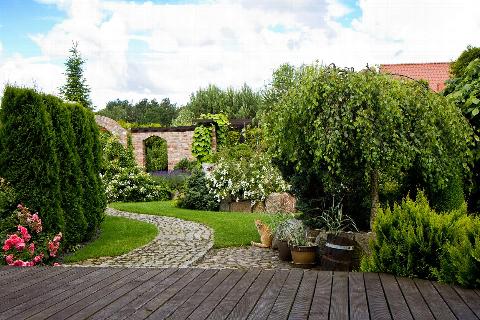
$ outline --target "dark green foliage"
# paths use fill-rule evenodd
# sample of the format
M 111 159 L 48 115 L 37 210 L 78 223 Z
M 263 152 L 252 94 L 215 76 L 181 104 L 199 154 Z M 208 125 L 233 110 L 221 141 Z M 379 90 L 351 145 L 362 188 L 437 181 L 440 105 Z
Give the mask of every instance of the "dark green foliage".
M 61 204 L 64 211 L 65 225 L 65 240 L 67 245 L 71 245 L 79 243 L 85 238 L 87 225 L 83 210 L 83 202 L 84 202 L 82 185 L 81 181 L 82 173 L 80 169 L 80 160 L 76 148 L 76 139 L 70 119 L 70 109 L 59 99 L 50 95 L 43 95 L 43 101 L 51 117 L 54 130 L 56 134 L 56 140 L 55 142 L 60 166 L 60 178 Z
M 451 64 L 450 70 L 453 77 L 454 78 L 459 78 L 463 77 L 466 69 L 469 64 L 474 60 L 478 58 L 480 58 L 480 48 L 478 47 L 467 46 L 467 49 L 463 51 L 461 55 L 458 57 L 456 61 Z
M 178 162 L 174 167 L 174 170 L 181 170 L 190 172 L 195 168 L 199 166 L 199 163 L 195 160 L 189 160 L 186 158 L 184 158 Z
M 6 178 L 15 190 L 18 200 L 35 211 L 41 212 L 42 220 L 47 234 L 64 230 L 64 213 L 61 207 L 60 179 L 59 172 L 60 168 L 55 143 L 56 139 L 51 120 L 41 96 L 34 90 L 7 86 L 4 92 L 0 114 L 0 176 Z
M 65 77 L 66 75 L 66 84 L 60 88 L 60 94 L 67 100 L 73 102 L 78 102 L 83 106 L 92 109 L 92 104 L 89 97 L 90 90 L 83 75 L 83 71 L 82 67 L 85 62 L 82 58 L 78 50 L 78 43 L 73 43 L 72 47 L 69 51 L 71 55 L 65 64 L 66 68 Z
M 146 170 L 147 172 L 168 170 L 168 160 L 167 141 L 159 137 L 153 136 L 145 140 L 146 156 Z
M 466 214 L 466 205 L 459 209 L 446 213 L 437 214 L 430 206 L 423 192 L 418 192 L 416 200 L 412 200 L 408 197 L 399 204 L 395 204 L 393 209 L 380 209 L 374 224 L 375 237 L 371 243 L 371 256 L 364 256 L 361 267 L 362 271 L 373 272 L 387 272 L 398 276 L 415 277 L 441 281 L 468 287 L 480 287 L 480 218 Z
M 204 172 L 200 169 L 195 169 L 192 174 L 188 179 L 186 183 L 186 188 L 185 193 L 178 203 L 179 207 L 183 208 L 199 210 L 218 211 L 219 207 L 219 203 L 216 199 L 213 193 L 211 193 L 208 187 L 209 182 L 207 180 Z
M 0 178 L 0 240 L 2 241 L 8 237 L 6 236 L 17 231 L 18 221 L 17 215 L 13 213 L 15 210 L 17 204 L 15 191 L 5 179 Z
M 153 123 L 160 124 L 166 127 L 171 125 L 173 120 L 177 117 L 178 111 L 175 104 L 172 104 L 168 98 L 164 98 L 159 104 L 155 99 L 151 100 L 143 99 L 136 104 L 132 104 L 126 100 L 122 101 L 118 99 L 117 100 L 108 102 L 105 108 L 97 112 L 97 114 L 111 118 L 117 121 L 122 120 L 131 123 L 135 123 L 139 125 Z
M 99 140 L 98 131 L 94 130 L 95 123 L 92 112 L 78 104 L 71 104 L 70 106 L 72 125 L 76 139 L 76 145 L 79 157 L 81 159 L 80 168 L 82 172 L 83 204 L 84 213 L 87 223 L 87 238 L 91 237 L 97 229 L 103 217 L 103 213 L 105 205 L 105 196 L 99 174 L 100 172 L 101 159 L 98 158 L 98 152 L 95 139 Z

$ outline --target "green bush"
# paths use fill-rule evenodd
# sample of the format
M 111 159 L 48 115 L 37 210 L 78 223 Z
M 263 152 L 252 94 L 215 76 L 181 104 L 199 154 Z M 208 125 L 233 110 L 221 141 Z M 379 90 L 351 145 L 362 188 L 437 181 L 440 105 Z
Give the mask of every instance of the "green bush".
M 190 172 L 195 168 L 199 166 L 199 165 L 198 161 L 194 160 L 190 160 L 186 158 L 182 158 L 174 167 L 174 170 L 181 170 Z
M 185 192 L 186 181 L 191 174 L 183 172 L 174 171 L 164 175 L 151 175 L 151 178 L 158 183 L 166 185 L 173 195 L 174 197 L 176 192 L 181 193 Z
M 70 119 L 70 111 L 59 98 L 49 95 L 43 95 L 44 103 L 51 117 L 54 131 L 56 132 L 56 144 L 57 154 L 59 159 L 60 171 L 61 204 L 64 211 L 65 225 L 65 234 L 64 238 L 67 245 L 71 245 L 79 243 L 85 238 L 87 225 L 83 210 L 83 192 L 81 180 L 80 160 L 76 148 L 74 131 Z
M 205 176 L 205 173 L 200 169 L 195 169 L 190 176 L 186 182 L 186 187 L 185 194 L 182 196 L 177 204 L 179 207 L 184 208 L 198 210 L 217 211 L 219 208 L 219 203 L 214 194 L 210 190 L 208 186 L 209 182 Z
M 159 171 L 163 171 L 168 169 L 168 160 L 167 141 L 159 137 L 151 137 L 146 140 L 145 139 L 146 157 L 146 172 Z
M 82 172 L 81 179 L 83 191 L 83 205 L 84 213 L 87 223 L 87 228 L 86 239 L 90 238 L 95 232 L 103 219 L 103 213 L 106 202 L 105 197 L 105 193 L 100 176 L 101 159 L 98 154 L 97 145 L 99 142 L 99 134 L 98 129 L 94 129 L 95 124 L 92 112 L 78 104 L 69 104 L 69 108 L 71 112 L 71 119 L 76 139 L 76 144 L 79 157 L 81 159 L 80 166 Z
M 35 211 L 41 211 L 45 230 L 48 234 L 64 230 L 64 213 L 61 207 L 60 176 L 60 166 L 55 143 L 56 139 L 51 118 L 40 95 L 33 89 L 18 88 L 7 86 L 4 92 L 0 112 L 0 175 L 8 181 L 15 190 L 18 200 Z
M 440 266 L 439 270 L 436 274 L 439 280 L 449 283 L 455 283 L 467 287 L 471 287 L 480 288 L 480 218 L 464 215 L 458 219 L 452 229 L 452 241 L 444 244 L 440 261 Z

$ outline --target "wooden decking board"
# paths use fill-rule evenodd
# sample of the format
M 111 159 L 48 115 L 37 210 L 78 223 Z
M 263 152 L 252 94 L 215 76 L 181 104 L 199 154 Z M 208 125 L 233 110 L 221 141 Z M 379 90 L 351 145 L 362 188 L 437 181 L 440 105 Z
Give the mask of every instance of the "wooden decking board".
M 463 288 L 457 287 L 453 287 L 462 299 L 470 308 L 475 314 L 479 319 L 480 317 L 480 296 L 479 296 L 472 290 L 468 290 Z
M 116 316 L 121 314 L 119 310 L 134 300 L 140 295 L 147 290 L 160 283 L 172 273 L 175 271 L 172 269 L 162 269 L 156 275 L 147 281 L 143 283 L 119 298 L 90 317 L 91 320 L 100 319 L 105 319 Z
M 448 320 L 452 319 L 456 319 L 456 318 L 448 306 L 430 281 L 418 279 L 414 279 L 415 284 L 425 300 L 431 311 L 436 319 L 444 319 Z
M 40 286 L 34 290 L 31 288 L 27 288 L 27 290 L 22 290 L 3 298 L 3 302 L 0 305 L 0 313 L 5 311 L 8 309 L 14 309 L 18 306 L 28 303 L 28 307 L 33 306 L 45 300 L 45 295 L 52 291 L 64 286 L 77 278 L 94 271 L 91 269 L 84 269 L 77 269 L 72 272 L 66 272 L 61 275 L 63 277 L 56 277 L 55 281 L 51 281 L 45 284 L 44 283 Z
M 159 274 L 161 270 L 150 269 L 152 270 L 141 270 L 136 274 L 132 273 L 120 281 L 116 282 L 113 286 L 112 290 L 102 290 L 97 292 L 93 295 L 77 303 L 77 306 L 71 306 L 75 312 L 68 318 L 72 320 L 90 318 L 93 314 L 99 311 L 128 293 L 133 291 L 147 281 Z M 65 312 L 63 310 L 61 314 L 62 318 L 56 318 L 59 320 L 64 318 Z
M 65 272 L 68 272 L 68 270 L 64 268 L 57 267 L 53 268 L 45 268 L 36 273 L 30 273 L 27 275 L 16 280 L 15 283 L 12 283 L 4 288 L 2 288 L 2 292 L 0 294 L 0 300 L 7 296 L 14 294 L 17 292 L 23 291 L 26 289 L 31 290 L 30 287 L 34 286 L 43 281 L 55 280 L 55 277 L 60 275 Z
M 203 300 L 201 304 L 191 313 L 188 319 L 197 320 L 202 320 L 207 318 L 210 314 L 223 299 L 233 288 L 244 275 L 245 271 L 238 270 L 234 270 L 207 298 Z
M 230 269 L 222 269 L 216 274 L 203 286 L 188 299 L 178 308 L 175 311 L 169 318 L 174 319 L 187 319 L 192 312 L 226 279 L 233 271 Z M 153 313 L 152 315 L 152 319 L 156 319 Z
M 307 320 L 309 315 L 311 305 L 315 289 L 317 277 L 317 272 L 309 270 L 305 270 L 303 277 L 290 313 L 289 315 L 289 319 L 303 319 Z
M 458 319 L 472 320 L 476 320 L 478 319 L 472 311 L 468 306 L 451 286 L 444 284 L 438 283 L 434 283 L 435 287 L 445 301 Z
M 256 304 L 254 308 L 249 315 L 248 319 L 266 319 L 270 312 L 289 274 L 289 270 L 276 270 L 274 275 L 270 281 L 267 287 L 262 294 Z
M 258 269 L 252 269 L 247 271 L 244 275 L 230 291 L 227 295 L 216 307 L 210 314 L 207 319 L 211 320 L 226 319 L 229 314 L 251 285 L 258 276 L 261 270 Z
M 380 280 L 378 274 L 374 273 L 365 273 L 364 276 L 370 315 L 372 319 L 376 319 L 380 320 L 387 319 L 392 319 Z
M 227 319 L 246 319 L 260 297 L 264 291 L 266 287 L 274 275 L 274 271 L 270 270 L 263 270 L 255 280 L 237 304 L 229 315 Z
M 387 299 L 391 314 L 394 320 L 414 320 L 410 312 L 409 308 L 400 288 L 394 276 L 387 274 L 380 274 L 380 279 L 382 283 L 385 295 Z
M 334 272 L 333 277 L 331 296 L 330 319 L 337 320 L 343 320 L 349 318 L 349 300 L 348 277 L 348 272 Z
M 297 293 L 299 287 L 303 277 L 303 270 L 299 269 L 292 269 L 289 274 L 274 304 L 267 319 L 275 320 L 278 319 L 287 319 L 291 309 Z
M 171 314 L 188 299 L 195 293 L 217 273 L 217 270 L 205 270 L 200 274 L 191 282 L 186 286 L 179 291 L 170 299 L 159 308 L 155 312 L 155 317 L 160 318 L 169 316 Z
M 169 300 L 181 290 L 192 282 L 202 271 L 198 269 L 189 270 L 187 269 L 180 269 L 179 272 L 174 274 L 169 280 L 164 282 L 163 285 L 151 289 L 148 295 L 148 302 L 146 303 L 132 314 L 128 316 L 128 319 L 145 319 L 156 310 Z
M 434 320 L 435 319 L 424 299 L 418 289 L 413 280 L 408 278 L 397 278 L 397 281 L 402 291 L 413 318 L 416 319 Z
M 62 294 L 49 301 L 50 306 L 30 316 L 33 319 L 44 319 L 59 313 L 61 314 L 65 308 L 67 308 L 71 305 L 85 298 L 106 287 L 109 287 L 117 281 L 134 272 L 132 269 L 110 269 L 111 275 L 99 282 L 95 283 L 93 279 L 89 279 L 83 286 L 78 286 L 82 289 L 72 290 L 69 296 Z M 51 301 L 57 301 L 53 304 L 50 304 Z M 20 320 L 23 314 L 20 314 Z
M 332 272 L 328 271 L 320 271 L 317 276 L 317 280 L 314 295 L 311 306 L 310 312 L 309 319 L 316 320 L 323 320 L 329 318 L 330 305 L 332 285 L 332 278 L 333 280 Z
M 348 277 L 349 279 L 349 308 L 350 318 L 354 320 L 368 320 L 369 318 L 368 306 L 364 280 L 363 273 L 356 272 L 352 273 L 349 273 Z
M 45 267 L 16 269 L 0 267 L 0 291 L 4 296 L 0 301 L 0 319 L 146 319 L 234 319 L 354 319 L 450 319 L 480 319 L 480 296 L 477 291 L 424 280 L 400 278 L 385 274 L 367 273 L 346 273 L 296 269 L 286 270 L 241 270 L 183 269 L 174 268 L 162 269 Z M 16 279 L 17 290 L 7 291 Z

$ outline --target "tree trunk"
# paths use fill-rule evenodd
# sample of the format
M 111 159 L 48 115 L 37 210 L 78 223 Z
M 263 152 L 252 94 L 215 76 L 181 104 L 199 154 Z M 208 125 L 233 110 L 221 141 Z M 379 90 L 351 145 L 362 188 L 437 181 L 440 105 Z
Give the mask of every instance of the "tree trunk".
M 371 178 L 370 182 L 371 186 L 371 208 L 370 223 L 370 227 L 373 231 L 373 223 L 375 219 L 377 212 L 379 201 L 379 174 L 378 169 L 373 169 L 371 173 Z

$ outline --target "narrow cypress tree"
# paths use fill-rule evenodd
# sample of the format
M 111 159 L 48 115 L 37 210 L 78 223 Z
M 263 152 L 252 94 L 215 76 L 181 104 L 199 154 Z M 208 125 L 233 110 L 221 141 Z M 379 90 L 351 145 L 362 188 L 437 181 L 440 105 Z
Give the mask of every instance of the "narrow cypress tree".
M 38 211 L 42 219 L 45 231 L 50 232 L 64 231 L 64 218 L 60 203 L 61 197 L 60 189 L 59 166 L 55 143 L 56 136 L 53 130 L 52 122 L 40 95 L 35 90 L 6 86 L 0 110 L 0 176 L 6 178 L 14 188 L 18 196 L 17 198 L 33 211 Z
M 44 95 L 43 100 L 52 120 L 53 128 L 56 134 L 56 145 L 60 168 L 60 181 L 62 209 L 64 210 L 65 226 L 65 240 L 70 246 L 79 243 L 85 238 L 87 225 L 83 210 L 83 192 L 81 180 L 80 160 L 76 148 L 76 140 L 71 121 L 70 109 L 59 99 L 50 95 Z
M 73 102 L 77 102 L 87 108 L 92 109 L 92 104 L 90 98 L 89 99 L 90 90 L 89 86 L 86 84 L 86 80 L 83 75 L 83 71 L 82 67 L 85 62 L 82 58 L 78 50 L 78 42 L 74 42 L 72 47 L 69 51 L 71 54 L 67 61 L 65 62 L 66 70 L 64 74 L 66 77 L 66 83 L 59 89 L 62 97 L 69 101 Z

